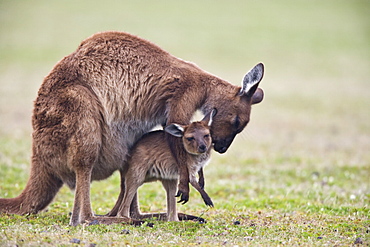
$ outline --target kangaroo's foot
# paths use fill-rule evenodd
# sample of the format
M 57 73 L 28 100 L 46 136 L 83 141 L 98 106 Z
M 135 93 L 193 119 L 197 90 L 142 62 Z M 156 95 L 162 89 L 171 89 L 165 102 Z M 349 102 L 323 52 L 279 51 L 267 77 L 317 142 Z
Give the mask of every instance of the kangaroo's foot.
M 196 216 L 180 213 L 178 213 L 178 217 L 180 221 L 184 221 L 189 220 L 196 221 L 200 223 L 205 223 L 207 222 L 204 218 Z

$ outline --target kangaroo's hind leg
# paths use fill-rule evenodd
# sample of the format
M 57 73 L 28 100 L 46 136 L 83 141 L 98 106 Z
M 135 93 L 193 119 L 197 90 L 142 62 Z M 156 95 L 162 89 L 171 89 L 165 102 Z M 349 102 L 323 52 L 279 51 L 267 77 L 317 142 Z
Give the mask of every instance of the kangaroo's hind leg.
M 97 167 L 102 145 L 102 133 L 104 126 L 104 121 L 101 114 L 101 107 L 94 93 L 87 88 L 81 85 L 71 84 L 71 86 L 62 88 L 58 93 L 58 97 L 54 106 L 50 108 L 49 112 L 54 111 L 53 114 L 57 117 L 61 116 L 61 121 L 56 122 L 62 131 L 68 135 L 67 141 L 61 145 L 66 145 L 64 150 L 67 169 L 64 170 L 64 174 L 67 172 L 71 175 L 63 175 L 68 179 L 70 184 L 75 184 L 75 197 L 70 224 L 74 226 L 79 224 L 92 222 L 108 224 L 121 222 L 126 223 L 132 223 L 128 218 L 112 219 L 94 216 L 91 206 L 90 195 L 90 185 L 92 178 L 92 173 L 95 166 Z M 56 135 L 60 133 L 56 131 L 52 134 Z

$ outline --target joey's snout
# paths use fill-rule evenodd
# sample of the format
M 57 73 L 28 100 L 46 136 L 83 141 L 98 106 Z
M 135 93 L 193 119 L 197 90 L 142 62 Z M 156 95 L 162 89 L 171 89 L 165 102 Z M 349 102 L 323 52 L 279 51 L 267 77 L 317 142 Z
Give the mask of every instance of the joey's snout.
M 201 153 L 205 153 L 207 150 L 207 146 L 204 144 L 202 144 L 198 146 L 198 152 Z

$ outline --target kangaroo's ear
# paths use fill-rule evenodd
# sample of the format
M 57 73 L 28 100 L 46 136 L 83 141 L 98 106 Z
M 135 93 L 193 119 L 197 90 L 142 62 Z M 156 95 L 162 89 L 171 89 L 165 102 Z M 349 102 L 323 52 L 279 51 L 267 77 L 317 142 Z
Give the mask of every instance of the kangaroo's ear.
M 258 87 L 259 82 L 262 80 L 264 73 L 264 65 L 261 63 L 259 63 L 247 73 L 244 77 L 241 90 L 239 94 L 241 95 L 245 95 L 251 97 L 253 96 L 256 91 Z
M 183 135 L 184 129 L 181 125 L 177 124 L 171 124 L 167 126 L 166 126 L 164 130 L 168 133 L 176 137 L 182 137 Z
M 211 126 L 213 119 L 213 118 L 217 113 L 217 109 L 215 108 L 213 108 L 211 112 L 205 115 L 203 119 L 200 121 L 205 122 L 206 122 L 208 126 Z
M 255 104 L 259 103 L 263 100 L 264 96 L 264 92 L 261 88 L 257 88 L 257 89 L 254 93 L 252 97 L 252 102 L 250 103 Z

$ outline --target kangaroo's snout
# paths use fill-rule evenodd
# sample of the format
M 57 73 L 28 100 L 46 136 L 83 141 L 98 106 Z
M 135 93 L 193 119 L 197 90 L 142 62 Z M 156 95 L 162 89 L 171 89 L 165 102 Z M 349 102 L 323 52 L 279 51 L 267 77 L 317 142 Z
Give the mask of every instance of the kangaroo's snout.
M 235 134 L 220 140 L 213 140 L 214 146 L 214 150 L 219 153 L 225 153 L 228 149 L 233 141 L 236 135 L 237 134 Z

